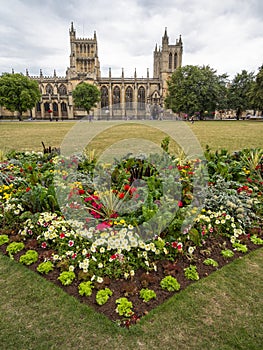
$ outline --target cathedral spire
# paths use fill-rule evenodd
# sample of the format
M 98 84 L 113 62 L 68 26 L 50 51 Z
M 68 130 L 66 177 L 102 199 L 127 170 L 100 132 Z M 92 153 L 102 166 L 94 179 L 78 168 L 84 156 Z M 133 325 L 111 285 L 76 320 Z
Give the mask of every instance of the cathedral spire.
M 182 44 L 182 40 L 181 35 L 180 33 L 179 40 L 179 44 Z
M 75 38 L 76 34 L 76 32 L 73 25 L 73 22 L 71 22 L 71 26 L 70 31 L 69 30 L 70 36 L 71 38 Z
M 162 46 L 168 45 L 169 43 L 169 38 L 167 34 L 167 27 L 165 27 L 165 30 L 164 35 L 162 39 Z

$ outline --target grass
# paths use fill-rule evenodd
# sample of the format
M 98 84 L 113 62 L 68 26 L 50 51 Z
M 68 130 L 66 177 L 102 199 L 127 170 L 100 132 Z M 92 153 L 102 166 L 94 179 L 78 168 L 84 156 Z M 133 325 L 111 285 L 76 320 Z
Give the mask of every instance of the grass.
M 140 323 L 128 330 L 120 328 L 103 316 L 92 311 L 88 306 L 81 304 L 72 297 L 64 293 L 62 289 L 50 283 L 25 267 L 0 254 L 0 285 L 1 295 L 0 342 L 2 350 L 43 349 L 89 349 L 116 348 L 123 350 L 136 348 L 144 350 L 153 349 L 193 349 L 197 350 L 212 349 L 228 350 L 239 349 L 260 350 L 263 342 L 263 325 L 262 321 L 263 309 L 262 289 L 263 275 L 263 247 L 219 270 L 208 277 L 193 284 L 185 290 L 177 294 L 162 305 L 148 314 Z
M 231 152 L 245 148 L 263 148 L 263 122 L 251 121 L 203 121 L 193 123 L 195 124 L 186 123 L 186 128 L 190 129 L 199 141 L 203 150 L 207 144 L 213 150 L 225 148 Z M 42 140 L 46 146 L 59 147 L 67 134 L 76 124 L 75 122 L 67 122 L 0 122 L 0 150 L 8 151 L 13 149 L 27 151 L 43 151 Z M 86 127 L 93 135 L 97 134 L 101 127 L 105 127 L 112 126 L 111 130 L 99 133 L 93 141 L 90 146 L 99 152 L 122 138 L 135 138 L 148 139 L 159 144 L 165 135 L 159 132 L 158 127 L 164 125 L 166 130 L 176 130 L 179 124 L 174 121 L 157 122 L 149 122 L 148 126 L 144 126 L 139 122 L 137 125 L 126 122 L 122 125 L 116 126 L 117 122 L 100 122 L 86 123 Z

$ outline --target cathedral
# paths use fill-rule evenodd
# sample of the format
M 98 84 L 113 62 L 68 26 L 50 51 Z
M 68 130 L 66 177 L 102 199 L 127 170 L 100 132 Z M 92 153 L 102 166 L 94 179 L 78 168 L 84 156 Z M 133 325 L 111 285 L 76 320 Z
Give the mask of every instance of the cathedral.
M 84 82 L 96 85 L 101 92 L 101 98 L 97 106 L 92 112 L 95 119 L 118 119 L 129 118 L 140 119 L 146 116 L 157 118 L 162 109 L 167 89 L 167 80 L 177 67 L 181 67 L 182 61 L 183 46 L 181 36 L 177 39 L 175 44 L 169 44 L 169 39 L 166 28 L 162 40 L 162 44 L 159 48 L 156 44 L 153 54 L 153 77 L 149 77 L 149 69 L 146 78 L 137 78 L 136 69 L 132 78 L 126 78 L 123 70 L 120 78 L 112 77 L 110 68 L 107 77 L 101 76 L 97 37 L 95 31 L 92 38 L 80 38 L 76 36 L 76 31 L 72 22 L 69 30 L 70 48 L 70 63 L 67 69 L 65 77 L 57 77 L 55 70 L 53 76 L 44 76 L 40 69 L 40 76 L 29 76 L 28 71 L 25 72 L 29 78 L 37 81 L 42 96 L 40 101 L 29 113 L 22 116 L 28 116 L 34 119 L 49 119 L 53 118 L 57 120 L 70 119 L 78 119 L 83 117 L 87 114 L 84 110 L 75 107 L 72 96 L 72 92 L 79 83 Z M 1 115 L 6 114 L 7 111 L 2 111 Z

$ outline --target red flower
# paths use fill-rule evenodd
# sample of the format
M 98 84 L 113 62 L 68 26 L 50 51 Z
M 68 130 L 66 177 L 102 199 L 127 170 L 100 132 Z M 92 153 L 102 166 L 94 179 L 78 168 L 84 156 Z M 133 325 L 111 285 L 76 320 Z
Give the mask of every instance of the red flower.
M 113 254 L 110 258 L 110 260 L 114 260 L 118 258 L 118 254 Z
M 172 242 L 171 244 L 173 248 L 177 248 L 177 244 L 179 243 L 176 242 Z
M 26 188 L 26 192 L 28 192 L 32 189 L 29 187 L 28 187 Z
M 41 247 L 45 249 L 47 247 L 47 243 L 46 242 L 42 242 Z
M 74 241 L 70 240 L 69 239 L 68 246 L 71 247 L 74 245 Z
M 81 189 L 79 189 L 79 195 L 85 194 L 85 190 Z
M 62 239 L 65 238 L 65 235 L 62 231 L 60 234 L 60 238 Z
M 178 207 L 183 207 L 183 202 L 182 201 L 178 201 L 177 205 L 178 203 Z
M 126 184 L 125 184 L 123 188 L 124 188 L 125 191 L 128 191 L 130 189 L 130 185 Z
M 178 243 L 177 245 L 177 249 L 180 250 L 182 250 L 182 243 Z
M 122 199 L 123 199 L 125 195 L 122 191 L 120 194 L 119 192 L 119 198 Z

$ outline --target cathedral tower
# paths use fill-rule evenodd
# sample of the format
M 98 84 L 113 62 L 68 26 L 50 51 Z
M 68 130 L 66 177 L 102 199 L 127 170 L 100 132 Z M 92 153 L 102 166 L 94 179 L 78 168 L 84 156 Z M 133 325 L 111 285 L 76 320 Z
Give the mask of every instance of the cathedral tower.
M 156 44 L 154 54 L 154 58 L 153 77 L 162 81 L 166 85 L 167 80 L 178 67 L 181 67 L 182 63 L 183 44 L 182 41 L 181 36 L 176 40 L 176 44 L 172 45 L 169 44 L 169 38 L 167 34 L 167 28 L 165 28 L 164 36 L 162 38 L 162 47 L 158 49 Z M 166 88 L 166 86 L 162 87 Z
M 71 26 L 69 33 L 70 37 L 70 67 L 67 72 L 68 77 L 72 79 L 73 78 L 92 80 L 97 80 L 101 76 L 100 69 L 100 63 L 98 57 L 98 49 L 96 33 L 95 31 L 93 38 L 77 38 L 75 29 L 72 21 Z

